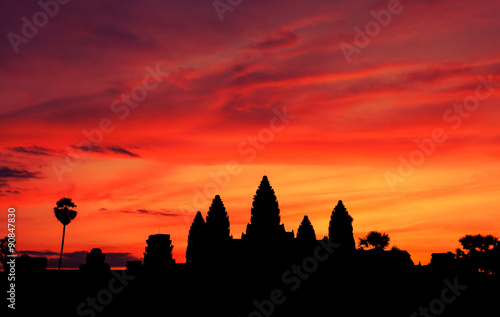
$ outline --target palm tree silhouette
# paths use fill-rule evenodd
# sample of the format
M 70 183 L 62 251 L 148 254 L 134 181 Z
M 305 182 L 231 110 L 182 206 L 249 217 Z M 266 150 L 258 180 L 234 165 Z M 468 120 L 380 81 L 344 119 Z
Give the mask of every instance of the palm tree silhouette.
M 61 250 L 58 268 L 60 271 L 61 266 L 63 251 L 64 242 L 65 234 L 65 227 L 77 216 L 77 211 L 71 208 L 77 207 L 70 198 L 62 198 L 56 203 L 56 207 L 54 207 L 54 213 L 59 222 L 63 223 L 63 232 Z
M 376 231 L 372 231 L 368 233 L 366 237 L 360 238 L 359 237 L 359 241 L 360 249 L 364 249 L 364 247 L 371 247 L 372 249 L 379 250 L 384 250 L 389 244 L 390 239 L 388 235 L 385 233 L 381 233 Z

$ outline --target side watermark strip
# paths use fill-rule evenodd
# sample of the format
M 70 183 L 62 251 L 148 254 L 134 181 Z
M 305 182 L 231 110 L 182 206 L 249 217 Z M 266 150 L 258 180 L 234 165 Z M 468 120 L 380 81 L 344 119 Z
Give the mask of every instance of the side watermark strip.
M 7 256 L 8 260 L 4 268 L 4 272 L 7 274 L 8 271 L 7 279 L 9 283 L 7 293 L 8 307 L 15 310 L 16 298 L 16 262 L 17 254 L 15 254 L 16 242 L 16 209 L 11 207 L 12 208 L 8 208 L 8 219 L 7 223 L 8 237 L 8 241 L 7 248 L 8 252 Z

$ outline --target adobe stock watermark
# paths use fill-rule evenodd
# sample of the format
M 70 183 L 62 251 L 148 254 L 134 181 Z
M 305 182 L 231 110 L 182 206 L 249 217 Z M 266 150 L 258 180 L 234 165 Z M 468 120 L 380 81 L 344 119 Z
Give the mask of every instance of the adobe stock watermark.
M 103 311 L 105 307 L 111 303 L 114 295 L 120 294 L 129 283 L 129 282 L 135 279 L 135 276 L 127 275 L 125 271 L 122 271 L 121 275 L 115 271 L 111 271 L 114 277 L 110 279 L 109 283 L 107 288 L 102 289 L 98 291 L 95 297 L 87 297 L 85 301 L 80 303 L 76 308 L 77 316 L 86 316 L 95 317 L 97 312 L 98 313 Z
M 89 130 L 85 129 L 81 131 L 84 137 L 76 146 L 66 146 L 66 150 L 67 154 L 65 158 L 65 164 L 55 161 L 52 164 L 53 170 L 59 182 L 63 182 L 63 174 L 70 173 L 83 162 L 83 158 L 91 154 L 93 147 L 98 148 L 103 141 L 105 135 L 113 132 L 116 127 L 113 123 L 113 120 L 109 118 L 102 118 L 95 129 Z M 128 94 L 123 94 L 111 103 L 110 108 L 113 113 L 119 114 L 118 119 L 124 120 L 130 115 L 131 109 L 136 109 L 142 101 L 146 99 L 149 91 L 156 89 L 164 80 L 163 79 L 168 73 L 161 71 L 159 63 L 154 70 L 150 65 L 145 68 L 147 73 L 143 78 L 141 84 L 137 85 L 130 90 Z
M 372 39 L 380 34 L 382 29 L 387 27 L 391 23 L 392 15 L 399 15 L 403 10 L 403 6 L 399 0 L 389 0 L 387 4 L 387 10 L 383 9 L 377 12 L 374 9 L 369 12 L 374 19 L 366 23 L 362 31 L 358 26 L 354 27 L 355 34 L 352 45 L 342 41 L 339 46 L 348 64 L 352 62 L 351 56 L 354 54 L 360 54 L 364 48 L 365 48 L 371 43 Z
M 414 141 L 417 148 L 409 153 L 406 157 L 400 154 L 398 158 L 399 164 L 396 173 L 388 171 L 384 173 L 384 177 L 391 191 L 394 192 L 397 184 L 402 183 L 415 172 L 416 168 L 424 164 L 427 158 L 431 156 L 435 151 L 438 144 L 444 143 L 449 137 L 442 128 L 436 128 L 431 131 L 430 138 L 426 138 L 422 140 L 416 139 Z M 491 97 L 491 95 L 496 89 L 496 87 L 500 87 L 500 82 L 495 82 L 491 73 L 486 78 L 482 76 L 478 76 L 479 83 L 472 94 L 465 97 L 462 103 L 456 103 L 451 107 L 446 110 L 443 114 L 443 121 L 446 123 L 453 123 L 450 129 L 455 130 L 460 128 L 464 119 L 469 118 L 473 112 L 478 110 L 480 105 L 480 101 L 484 101 Z
M 409 317 L 416 317 L 420 316 L 427 317 L 433 317 L 441 315 L 445 310 L 447 305 L 452 303 L 460 296 L 462 291 L 466 290 L 468 286 L 459 284 L 458 281 L 458 277 L 455 277 L 452 283 L 446 279 L 444 281 L 445 286 L 442 290 L 439 298 L 436 298 L 431 301 L 426 308 L 421 306 L 418 308 L 418 312 L 413 312 Z
M 220 0 L 216 0 L 212 2 L 212 4 L 221 22 L 224 21 L 224 14 L 227 12 L 231 12 L 233 11 L 235 7 L 239 6 L 243 1 L 244 0 L 224 0 L 226 1 Z
M 47 25 L 49 21 L 49 18 L 54 18 L 58 13 L 60 9 L 60 5 L 64 5 L 68 4 L 71 0 L 39 0 L 37 3 L 41 9 L 32 15 L 31 20 L 24 16 L 20 19 L 23 23 L 20 35 L 13 32 L 8 32 L 7 36 L 13 49 L 16 54 L 19 53 L 19 46 L 22 44 L 28 44 L 29 40 L 34 38 L 38 33 L 39 29 Z
M 193 198 L 190 205 L 182 204 L 178 206 L 180 212 L 183 216 L 186 223 L 190 224 L 194 215 L 197 211 L 202 209 L 209 204 L 212 198 L 229 185 L 232 177 L 240 174 L 243 169 L 240 163 L 233 159 L 226 164 L 225 169 L 214 172 L 209 172 L 210 181 L 205 184 L 201 189 L 197 187 L 193 188 Z M 259 130 L 257 134 L 248 136 L 247 139 L 239 143 L 237 150 L 240 155 L 245 157 L 247 163 L 254 161 L 258 153 L 266 148 L 266 146 L 274 140 L 276 133 L 282 132 L 290 123 L 290 120 L 297 116 L 287 112 L 287 108 L 285 105 L 281 111 L 276 108 L 271 109 L 274 115 L 270 120 L 268 126 Z
M 248 317 L 270 317 L 274 313 L 276 306 L 281 305 L 287 300 L 285 293 L 287 291 L 295 291 L 299 289 L 302 282 L 308 279 L 312 274 L 318 270 L 320 263 L 326 261 L 340 245 L 339 243 L 332 243 L 329 239 L 319 240 L 318 246 L 313 251 L 313 255 L 307 257 L 302 260 L 301 265 L 293 265 L 282 274 L 282 279 L 283 287 L 274 289 L 270 292 L 268 299 L 260 300 L 262 301 L 254 300 L 252 303 L 255 309 L 246 316 Z

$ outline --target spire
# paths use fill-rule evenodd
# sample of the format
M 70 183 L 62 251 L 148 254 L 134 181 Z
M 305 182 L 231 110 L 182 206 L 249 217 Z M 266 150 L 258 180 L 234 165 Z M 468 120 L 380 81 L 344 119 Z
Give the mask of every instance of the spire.
M 353 234 L 353 229 L 352 224 L 353 218 L 349 214 L 342 201 L 340 199 L 332 212 L 331 219 L 329 225 L 329 239 L 333 242 L 340 243 L 339 249 L 349 251 L 355 250 L 355 244 Z
M 262 180 L 254 196 L 254 200 L 252 206 L 251 215 L 251 224 L 270 226 L 269 227 L 279 226 L 280 222 L 280 212 L 278 202 L 273 189 L 271 186 L 267 176 L 263 176 Z
M 271 187 L 267 175 L 264 175 L 259 186 L 259 188 L 264 184 L 269 187 Z
M 270 184 L 268 177 L 264 175 L 257 190 L 252 204 L 250 224 L 247 227 L 247 237 L 249 238 L 253 237 L 268 238 L 272 236 L 276 236 L 284 232 L 284 227 L 280 223 L 280 211 L 278 202 L 274 191 Z
M 315 231 L 307 215 L 305 215 L 298 229 L 297 234 L 297 239 L 301 241 L 308 242 L 316 242 L 316 236 Z
M 206 222 L 207 226 L 207 232 L 208 238 L 213 239 L 218 241 L 225 240 L 230 238 L 230 225 L 228 215 L 225 207 L 219 195 L 216 195 L 212 202 L 212 203 L 207 214 Z
M 199 210 L 196 214 L 189 231 L 187 248 L 186 253 L 186 262 L 198 262 L 203 259 L 204 255 L 204 244 L 206 236 L 206 224 L 200 211 Z

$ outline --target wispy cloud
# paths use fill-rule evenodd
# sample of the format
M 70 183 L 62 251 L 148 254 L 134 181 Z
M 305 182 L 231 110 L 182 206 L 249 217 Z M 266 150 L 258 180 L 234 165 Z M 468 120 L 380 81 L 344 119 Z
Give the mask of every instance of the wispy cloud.
M 12 186 L 11 183 L 16 182 L 32 179 L 39 179 L 40 177 L 38 172 L 32 172 L 25 169 L 21 169 L 11 168 L 7 166 L 0 166 L 0 186 L 3 190 L 0 190 L 0 196 L 7 196 L 13 194 L 20 194 L 24 189 Z
M 44 155 L 42 156 L 50 155 L 58 153 L 60 153 L 63 151 L 51 149 L 35 145 L 28 147 L 20 147 L 22 146 L 17 147 L 13 147 L 7 148 L 15 152 L 19 153 L 35 155 Z
M 272 37 L 257 43 L 250 47 L 255 49 L 266 50 L 280 48 L 290 46 L 298 42 L 300 38 L 296 34 L 289 32 L 281 31 L 276 35 Z
M 70 145 L 70 147 L 71 147 L 78 150 L 90 153 L 91 152 L 100 153 L 104 153 L 105 149 L 98 145 L 92 145 L 89 147 L 80 146 Z
M 139 209 L 136 211 L 142 214 L 147 214 L 161 216 L 174 217 L 179 216 L 178 212 L 173 211 L 164 209 L 158 210 L 160 211 L 143 209 Z
M 133 157 L 139 157 L 139 155 L 121 147 L 112 145 L 111 146 L 107 146 L 106 149 L 110 151 L 118 154 L 122 154 L 127 155 Z
M 38 173 L 29 171 L 24 169 L 18 169 L 12 168 L 5 166 L 0 166 L 0 180 L 5 179 L 24 179 L 39 178 Z
M 123 213 L 132 214 L 147 215 L 160 216 L 171 217 L 175 217 L 179 216 L 179 212 L 165 209 L 156 210 L 144 209 L 129 210 L 125 209 L 126 210 L 119 210 L 119 212 Z M 108 211 L 108 209 L 104 208 L 100 208 L 99 211 Z
M 90 153 L 92 152 L 97 153 L 111 153 L 124 155 L 132 157 L 140 157 L 140 155 L 136 153 L 134 153 L 122 147 L 115 145 L 99 146 L 101 145 L 93 145 L 90 147 L 79 146 L 71 145 L 72 148 L 82 151 Z

